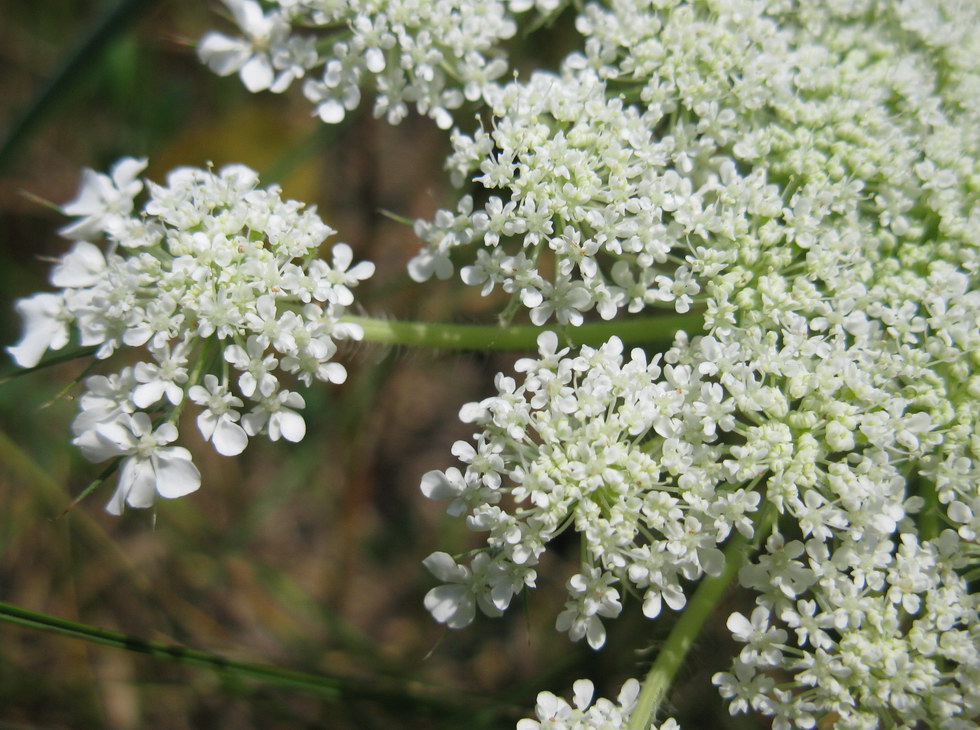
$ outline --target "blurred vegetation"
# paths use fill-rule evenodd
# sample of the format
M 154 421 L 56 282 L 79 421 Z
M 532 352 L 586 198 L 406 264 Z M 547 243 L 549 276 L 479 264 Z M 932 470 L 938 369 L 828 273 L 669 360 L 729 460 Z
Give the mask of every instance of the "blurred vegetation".
M 308 437 L 299 445 L 254 441 L 243 456 L 226 459 L 200 443 L 190 422 L 180 431 L 203 474 L 203 488 L 189 497 L 115 519 L 101 510 L 113 487 L 106 484 L 63 517 L 64 510 L 103 467 L 86 463 L 68 444 L 73 395 L 54 398 L 86 365 L 72 362 L 0 384 L 0 601 L 140 637 L 301 671 L 344 677 L 387 688 L 383 696 L 341 690 L 327 696 L 257 682 L 0 623 L 0 728 L 351 728 L 508 727 L 532 710 L 538 690 L 569 693 L 573 679 L 591 676 L 602 694 L 615 693 L 625 677 L 639 675 L 669 627 L 644 621 L 635 602 L 610 627 L 609 646 L 597 654 L 552 630 L 573 562 L 562 563 L 562 549 L 575 556 L 576 544 L 561 545 L 540 568 L 540 589 L 500 620 L 480 619 L 464 632 L 445 632 L 424 610 L 421 597 L 434 584 L 420 563 L 433 549 L 465 549 L 474 542 L 460 521 L 449 519 L 417 490 L 423 472 L 451 465 L 450 444 L 471 434 L 456 417 L 460 404 L 487 396 L 495 372 L 509 369 L 515 356 L 403 351 L 364 346 L 343 353 L 351 376 L 342 387 L 319 387 L 307 393 Z M 264 173 L 263 183 L 281 182 L 287 196 L 315 204 L 341 240 L 378 265 L 378 274 L 359 294 L 368 314 L 442 321 L 490 321 L 492 306 L 453 282 L 411 285 L 403 267 L 418 245 L 410 229 L 379 214 L 382 208 L 411 218 L 430 214 L 443 197 L 443 136 L 430 122 L 413 116 L 394 129 L 363 113 L 339 130 L 314 121 L 298 88 L 282 96 L 248 94 L 235 79 L 218 79 L 196 61 L 192 44 L 219 22 L 214 3 L 175 0 L 140 4 L 132 21 L 92 53 L 42 117 L 25 131 L 0 177 L 0 284 L 5 295 L 0 322 L 0 343 L 12 344 L 21 330 L 11 300 L 45 289 L 46 257 L 63 251 L 59 216 L 36 199 L 63 202 L 73 197 L 83 166 L 105 171 L 120 155 L 149 156 L 148 177 L 159 180 L 174 166 L 242 162 Z M 41 0 L 4 4 L 0 29 L 0 136 L 9 131 L 111 4 Z M 723 621 L 705 637 L 672 698 L 689 727 L 746 727 L 745 722 L 712 715 L 719 701 L 704 702 L 710 675 L 727 665 L 730 652 Z

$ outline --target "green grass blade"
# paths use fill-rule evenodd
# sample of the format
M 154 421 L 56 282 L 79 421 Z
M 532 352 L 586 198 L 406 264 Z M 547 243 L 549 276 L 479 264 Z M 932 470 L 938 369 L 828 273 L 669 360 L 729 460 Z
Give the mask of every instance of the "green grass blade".
M 303 672 L 261 663 L 232 660 L 213 653 L 158 641 L 154 641 L 61 618 L 0 602 L 0 622 L 82 640 L 94 644 L 145 654 L 156 658 L 215 671 L 224 675 L 233 675 L 319 695 L 335 700 L 364 699 L 398 703 L 404 706 L 458 712 L 464 707 L 473 707 L 475 698 L 461 696 L 447 699 L 379 679 L 363 680 Z
M 35 97 L 23 113 L 12 125 L 0 147 L 0 170 L 4 169 L 38 129 L 61 95 L 72 87 L 78 79 L 83 77 L 99 59 L 112 40 L 120 34 L 139 16 L 140 12 L 153 4 L 150 0 L 118 0 L 96 22 L 90 31 L 66 57 L 62 65 Z

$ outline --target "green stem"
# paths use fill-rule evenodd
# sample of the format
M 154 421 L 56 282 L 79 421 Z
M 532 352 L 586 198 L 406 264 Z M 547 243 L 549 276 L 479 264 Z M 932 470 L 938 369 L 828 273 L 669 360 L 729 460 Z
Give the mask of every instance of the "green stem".
M 944 514 L 933 482 L 923 477 L 919 477 L 920 483 L 920 494 L 923 498 L 925 503 L 919 517 L 919 536 L 922 541 L 934 539 L 940 534 L 942 527 L 941 515 Z
M 63 517 L 67 514 L 83 500 L 110 477 L 117 469 L 122 461 L 122 457 L 117 457 L 100 473 L 98 477 L 94 480 L 76 497 L 71 502 L 63 511 L 59 516 L 59 518 Z
M 680 328 L 690 332 L 700 332 L 703 326 L 701 313 L 672 314 L 589 323 L 576 327 L 513 325 L 503 328 L 497 325 L 470 325 L 411 322 L 356 316 L 344 316 L 343 321 L 360 325 L 364 331 L 364 339 L 373 343 L 468 350 L 535 350 L 538 335 L 549 330 L 559 330 L 573 345 L 599 345 L 615 335 L 629 343 L 670 342 Z
M 755 529 L 755 538 L 746 538 L 739 533 L 734 536 L 725 550 L 725 567 L 719 576 L 705 576 L 683 610 L 645 679 L 627 730 L 646 730 L 655 716 L 676 674 L 704 624 L 710 617 L 746 558 L 751 546 L 768 533 L 776 515 L 775 509 L 770 505 L 761 511 Z
M 18 368 L 11 372 L 0 375 L 0 384 L 2 384 L 19 377 L 59 364 L 86 357 L 92 355 L 97 351 L 98 347 L 82 347 L 52 356 L 48 357 L 37 365 L 27 368 Z
M 223 674 L 238 675 L 290 688 L 320 694 L 334 699 L 355 698 L 391 701 L 445 710 L 473 704 L 475 697 L 458 697 L 451 701 L 439 697 L 423 695 L 420 691 L 399 686 L 383 687 L 378 677 L 368 681 L 346 678 L 311 674 L 259 663 L 231 660 L 208 652 L 141 638 L 21 608 L 17 606 L 0 602 L 0 621 L 23 627 L 83 640 L 92 643 L 149 655 L 158 658 L 213 670 Z

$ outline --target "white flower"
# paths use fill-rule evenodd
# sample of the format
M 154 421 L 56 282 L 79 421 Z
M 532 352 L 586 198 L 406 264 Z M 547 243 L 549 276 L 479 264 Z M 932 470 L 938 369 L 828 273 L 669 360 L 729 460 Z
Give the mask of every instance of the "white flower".
M 469 568 L 458 564 L 451 556 L 443 552 L 435 552 L 422 562 L 434 576 L 448 584 L 431 589 L 425 596 L 424 604 L 436 620 L 454 629 L 464 628 L 474 620 L 476 605 L 487 616 L 499 616 L 509 604 L 516 590 L 515 585 L 501 565 L 483 553 L 477 555 Z
M 102 234 L 121 232 L 125 221 L 132 211 L 134 199 L 144 187 L 137 177 L 146 167 L 148 160 L 125 157 L 116 163 L 108 176 L 87 168 L 83 173 L 82 184 L 77 197 L 62 207 L 64 214 L 72 216 L 81 216 L 81 220 L 64 227 L 59 232 L 65 237 L 70 239 L 93 240 Z
M 132 414 L 135 409 L 131 396 L 136 383 L 132 367 L 125 367 L 117 374 L 90 376 L 84 380 L 85 391 L 79 400 L 80 410 L 72 424 L 72 430 L 76 437 L 94 429 L 97 424 L 115 421 L 120 414 Z
M 16 310 L 24 319 L 24 334 L 19 344 L 5 348 L 20 367 L 27 368 L 36 366 L 48 349 L 57 350 L 63 348 L 69 341 L 69 327 L 71 316 L 66 307 L 63 296 L 52 294 L 41 293 L 16 301 Z
M 758 662 L 765 667 L 777 664 L 779 659 L 779 650 L 772 644 L 780 644 L 786 640 L 786 632 L 781 629 L 769 629 L 769 612 L 765 607 L 757 606 L 753 611 L 751 620 L 736 612 L 730 615 L 726 624 L 736 640 L 748 644 L 740 656 L 741 661 L 752 664 Z
M 264 431 L 273 442 L 282 438 L 294 442 L 301 441 L 306 434 L 306 425 L 302 416 L 293 409 L 305 408 L 305 402 L 300 394 L 286 390 L 281 390 L 262 397 L 252 411 L 242 417 L 242 425 L 248 435 L 254 436 Z
M 208 33 L 201 41 L 197 51 L 200 59 L 219 75 L 226 76 L 237 72 L 247 89 L 253 93 L 267 89 L 277 92 L 283 91 L 302 69 L 302 63 L 297 70 L 293 64 L 284 64 L 279 59 L 280 54 L 287 58 L 291 55 L 286 45 L 291 28 L 279 12 L 264 14 L 259 3 L 254 0 L 223 0 L 247 39 L 235 39 L 216 32 Z M 274 58 L 282 65 L 287 65 L 288 71 L 277 78 L 273 63 Z
M 556 628 L 560 631 L 567 631 L 574 642 L 584 637 L 593 649 L 599 649 L 604 645 L 606 636 L 605 629 L 599 617 L 615 618 L 622 610 L 619 593 L 612 585 L 617 579 L 613 576 L 593 568 L 586 574 L 577 574 L 568 581 L 570 599 L 556 621 Z
M 135 379 L 140 384 L 133 390 L 132 401 L 138 408 L 146 408 L 156 403 L 165 396 L 172 405 L 178 405 L 184 398 L 183 384 L 188 381 L 187 368 L 188 343 L 184 342 L 172 348 L 168 346 L 150 349 L 158 364 L 141 362 L 136 364 L 134 371 Z
M 177 438 L 177 429 L 172 423 L 163 423 L 154 431 L 148 414 L 138 412 L 131 416 L 123 414 L 111 421 L 98 424 L 92 430 L 84 432 L 74 440 L 88 460 L 99 461 L 120 456 L 128 457 L 121 462 L 116 492 L 105 508 L 110 514 L 121 515 L 125 504 L 138 508 L 152 507 L 157 494 L 166 498 L 176 498 L 197 490 L 200 485 L 200 474 L 192 462 L 190 453 L 185 448 L 165 446 Z
M 278 388 L 278 379 L 271 373 L 278 365 L 280 361 L 272 355 L 265 355 L 266 347 L 260 338 L 253 335 L 249 337 L 245 349 L 238 345 L 229 345 L 224 352 L 224 359 L 242 372 L 238 382 L 240 390 L 246 397 L 251 397 L 257 392 L 263 397 L 272 396 Z
M 374 274 L 375 268 L 374 263 L 365 261 L 352 266 L 353 252 L 349 245 L 341 243 L 334 246 L 332 250 L 332 265 L 326 275 L 332 290 L 330 296 L 321 298 L 321 302 L 328 299 L 346 307 L 353 303 L 354 297 L 348 286 L 370 278 Z
M 474 620 L 476 603 L 474 594 L 469 586 L 471 571 L 464 566 L 458 565 L 451 556 L 443 552 L 435 552 L 422 562 L 434 576 L 447 584 L 432 589 L 425 595 L 424 605 L 438 622 L 447 624 L 451 628 L 461 628 L 470 624 Z
M 196 422 L 203 437 L 214 444 L 216 450 L 222 455 L 231 456 L 241 453 L 247 445 L 248 437 L 243 428 L 237 424 L 241 414 L 235 408 L 241 408 L 244 404 L 242 400 L 227 391 L 227 387 L 220 383 L 215 375 L 207 374 L 204 378 L 204 386 L 194 385 L 188 391 L 188 397 L 197 404 L 206 407 L 198 416 Z

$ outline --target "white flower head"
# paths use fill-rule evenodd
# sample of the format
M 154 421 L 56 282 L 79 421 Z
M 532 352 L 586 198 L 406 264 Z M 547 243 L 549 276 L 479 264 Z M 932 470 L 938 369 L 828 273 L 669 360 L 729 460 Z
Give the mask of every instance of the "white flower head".
M 62 349 L 74 336 L 79 345 L 96 347 L 96 359 L 105 360 L 120 348 L 145 348 L 150 356 L 114 375 L 90 377 L 73 427 L 78 445 L 92 461 L 123 457 L 120 485 L 110 509 L 151 504 L 154 493 L 173 497 L 193 483 L 188 452 L 168 444 L 177 438 L 177 415 L 188 400 L 201 408 L 196 421 L 203 436 L 223 456 L 241 453 L 251 436 L 266 434 L 272 440 L 300 441 L 306 432 L 302 396 L 281 386 L 293 374 L 307 386 L 315 379 L 338 384 L 346 379 L 346 369 L 334 360 L 339 339 L 358 339 L 364 332 L 358 325 L 341 321 L 346 306 L 354 304 L 353 290 L 374 272 L 373 263 L 355 263 L 350 246 L 337 244 L 331 264 L 316 257 L 320 244 L 333 232 L 314 212 L 295 201 L 281 200 L 278 187 L 259 189 L 257 173 L 240 164 L 217 171 L 186 167 L 171 171 L 164 186 L 149 182 L 146 202 L 137 210 L 135 197 L 144 187 L 136 178 L 147 162 L 126 157 L 114 166 L 110 176 L 87 171 L 78 198 L 64 209 L 83 218 L 65 230 L 82 238 L 54 266 L 49 280 L 59 292 L 37 294 L 16 303 L 25 325 L 22 341 L 7 349 L 20 367 L 36 366 L 47 350 Z M 236 5 L 247 18 L 252 18 L 255 2 Z
M 76 198 L 62 206 L 63 213 L 70 216 L 80 216 L 79 220 L 60 229 L 61 235 L 72 240 L 93 240 L 105 233 L 120 232 L 133 208 L 134 200 L 144 187 L 137 176 L 147 167 L 147 160 L 127 157 L 118 161 L 107 175 L 87 169 L 83 172 L 82 184 Z
M 200 474 L 191 460 L 190 452 L 183 448 L 166 446 L 177 438 L 177 430 L 172 423 L 164 423 L 155 429 L 147 413 L 138 412 L 132 415 L 121 414 L 112 420 L 100 423 L 77 437 L 74 442 L 91 461 L 99 461 L 115 457 L 124 457 L 119 468 L 119 478 L 116 491 L 106 508 L 112 514 L 121 514 L 125 504 L 138 509 L 152 506 L 157 495 L 167 498 L 176 498 L 197 490 L 200 485 Z
M 283 91 L 316 60 L 315 51 L 298 47 L 299 39 L 290 38 L 291 27 L 281 12 L 263 13 L 261 5 L 254 0 L 223 0 L 246 38 L 233 38 L 217 32 L 210 32 L 202 38 L 198 50 L 199 59 L 220 75 L 226 76 L 237 72 L 247 89 L 253 93 L 267 89 L 277 92 Z M 277 67 L 281 70 L 277 75 Z

